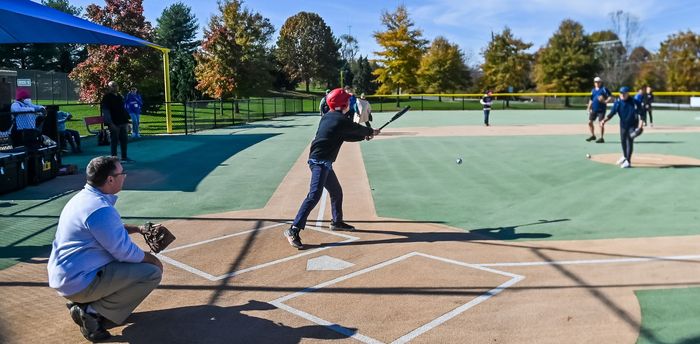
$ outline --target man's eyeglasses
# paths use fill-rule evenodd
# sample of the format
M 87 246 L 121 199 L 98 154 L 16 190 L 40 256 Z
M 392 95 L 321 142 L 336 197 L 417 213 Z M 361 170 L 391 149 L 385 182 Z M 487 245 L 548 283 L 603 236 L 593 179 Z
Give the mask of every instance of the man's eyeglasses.
M 128 174 L 125 172 L 120 172 L 122 173 L 111 174 L 111 176 L 116 177 L 120 175 L 122 175 L 126 176 Z

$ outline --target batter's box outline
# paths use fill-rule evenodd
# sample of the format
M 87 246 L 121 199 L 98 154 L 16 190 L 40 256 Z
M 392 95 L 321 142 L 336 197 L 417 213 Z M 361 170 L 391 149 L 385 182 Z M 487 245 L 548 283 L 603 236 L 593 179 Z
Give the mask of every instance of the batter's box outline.
M 362 342 L 376 344 L 383 342 L 315 316 L 285 304 L 284 302 L 303 295 L 308 294 L 323 288 L 402 261 L 412 257 L 423 257 L 464 267 L 471 268 L 504 276 L 511 278 L 509 280 L 456 308 L 404 335 L 391 343 L 406 343 L 427 332 L 473 307 L 485 301 L 525 278 L 524 276 L 519 275 L 486 267 L 476 264 L 471 264 L 418 252 L 412 252 L 381 263 L 319 284 L 269 302 L 276 307 L 342 334 Z
M 255 231 L 269 230 L 278 227 L 291 224 L 285 222 L 263 227 L 258 229 L 254 229 L 222 236 L 169 249 L 163 251 L 157 255 L 160 260 L 211 281 L 216 281 L 235 276 L 292 260 L 305 256 L 311 255 L 324 250 L 347 243 L 359 240 L 361 238 L 345 234 L 321 229 L 314 226 L 307 226 L 305 230 L 311 230 L 340 237 L 347 240 L 327 244 L 323 247 L 310 250 L 294 255 L 250 267 L 221 275 L 215 276 L 199 269 L 177 260 L 166 256 L 163 254 L 202 245 L 238 236 L 246 235 Z M 281 235 L 279 240 L 286 240 Z

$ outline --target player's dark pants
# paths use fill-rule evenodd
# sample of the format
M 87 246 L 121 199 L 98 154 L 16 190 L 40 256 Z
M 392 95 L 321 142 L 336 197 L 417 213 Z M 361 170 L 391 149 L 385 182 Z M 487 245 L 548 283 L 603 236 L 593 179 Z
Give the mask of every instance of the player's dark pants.
M 488 125 L 489 123 L 489 119 L 490 109 L 485 109 L 483 110 L 484 114 L 484 124 Z
M 81 142 L 81 138 L 79 132 L 71 129 L 66 129 L 66 130 L 59 132 L 59 136 L 62 148 L 67 147 L 66 142 L 71 146 L 73 152 L 80 151 Z
M 621 143 L 622 147 L 623 155 L 627 161 L 631 164 L 631 158 L 633 151 L 633 145 L 634 139 L 630 138 L 630 134 L 635 130 L 636 126 L 632 127 L 624 127 L 620 126 Z
M 649 121 L 648 123 L 654 124 L 653 123 L 652 109 L 650 105 L 647 109 L 646 107 L 645 110 L 648 115 Z
M 128 135 L 127 130 L 128 124 L 124 124 L 118 125 L 116 127 L 117 130 L 110 129 L 111 156 L 117 156 L 117 145 L 120 144 L 121 151 L 121 155 L 122 159 L 127 159 L 127 153 Z
M 328 190 L 331 201 L 333 221 L 339 222 L 343 220 L 342 208 L 343 194 L 341 186 L 336 175 L 330 166 L 309 161 L 309 166 L 312 174 L 311 179 L 309 192 L 303 202 L 297 214 L 293 224 L 296 228 L 304 229 L 309 215 L 321 198 L 324 187 Z

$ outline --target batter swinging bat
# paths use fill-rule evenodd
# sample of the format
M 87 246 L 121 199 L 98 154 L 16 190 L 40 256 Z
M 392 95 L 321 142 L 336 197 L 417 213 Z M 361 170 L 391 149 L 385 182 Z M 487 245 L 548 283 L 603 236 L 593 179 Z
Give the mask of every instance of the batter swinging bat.
M 410 106 L 407 106 L 397 113 L 386 123 L 379 128 L 378 129 L 378 130 L 382 130 L 385 127 L 390 123 L 397 119 L 407 112 L 410 108 Z

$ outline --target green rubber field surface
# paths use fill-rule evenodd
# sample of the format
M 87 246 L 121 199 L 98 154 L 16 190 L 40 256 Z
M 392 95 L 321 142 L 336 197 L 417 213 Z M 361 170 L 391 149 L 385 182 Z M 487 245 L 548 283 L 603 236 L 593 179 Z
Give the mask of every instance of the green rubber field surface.
M 698 317 L 700 313 L 700 288 L 678 288 L 674 289 L 636 291 L 636 295 L 640 303 L 642 314 L 642 332 L 653 333 L 654 338 L 649 340 L 649 336 L 641 336 L 637 343 L 642 344 L 672 343 L 685 344 L 700 343 L 700 329 L 697 325 Z

